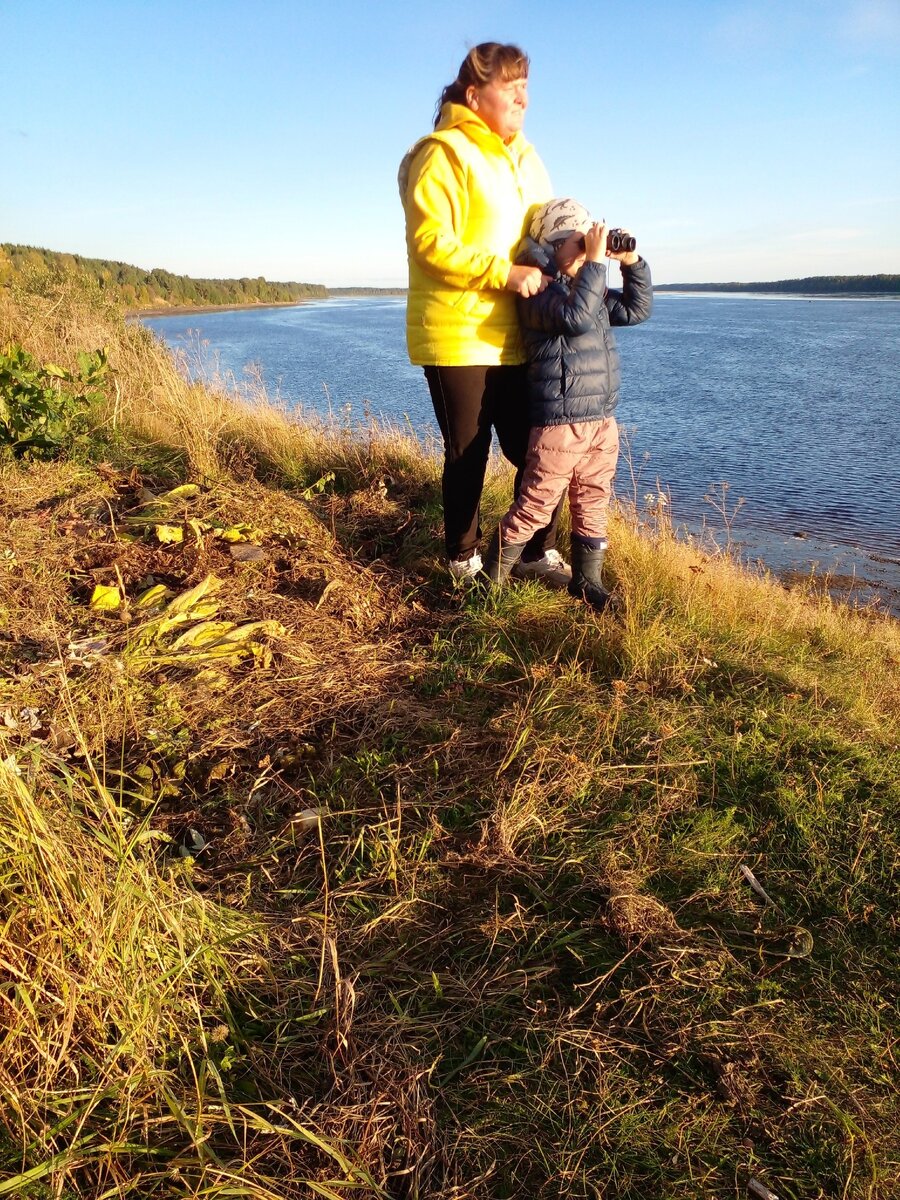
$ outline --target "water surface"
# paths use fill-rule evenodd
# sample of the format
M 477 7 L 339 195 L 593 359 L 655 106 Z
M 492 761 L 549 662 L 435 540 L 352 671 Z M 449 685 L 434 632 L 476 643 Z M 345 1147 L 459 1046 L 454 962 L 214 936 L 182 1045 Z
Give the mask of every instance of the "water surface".
M 721 515 L 706 497 L 724 497 L 738 535 L 777 567 L 830 558 L 825 565 L 900 578 L 900 445 L 897 410 L 900 369 L 900 301 L 821 298 L 657 294 L 652 318 L 642 326 L 617 331 L 624 377 L 618 417 L 629 438 L 630 462 L 621 463 L 616 488 L 640 501 L 658 484 L 668 493 L 676 522 L 721 524 Z M 224 370 L 240 378 L 248 364 L 255 364 L 269 391 L 293 406 L 354 421 L 374 416 L 409 424 L 419 435 L 438 436 L 422 372 L 407 362 L 404 333 L 405 300 L 400 296 L 317 301 L 290 308 L 246 310 L 144 319 L 172 346 L 186 348 L 202 342 Z

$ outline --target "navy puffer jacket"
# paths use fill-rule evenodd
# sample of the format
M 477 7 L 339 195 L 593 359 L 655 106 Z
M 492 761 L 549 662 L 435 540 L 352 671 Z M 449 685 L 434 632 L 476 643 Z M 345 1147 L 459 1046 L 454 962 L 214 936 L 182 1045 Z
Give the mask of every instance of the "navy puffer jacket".
M 642 258 L 632 266 L 622 265 L 623 291 L 607 290 L 605 263 L 585 262 L 573 282 L 559 275 L 554 262 L 539 244 L 528 237 L 516 261 L 539 268 L 555 280 L 541 293 L 528 299 L 518 298 L 518 311 L 528 362 L 530 415 L 533 427 L 597 421 L 611 417 L 617 404 L 620 382 L 619 356 L 610 326 L 635 325 L 649 318 L 652 305 L 652 287 L 649 267 Z

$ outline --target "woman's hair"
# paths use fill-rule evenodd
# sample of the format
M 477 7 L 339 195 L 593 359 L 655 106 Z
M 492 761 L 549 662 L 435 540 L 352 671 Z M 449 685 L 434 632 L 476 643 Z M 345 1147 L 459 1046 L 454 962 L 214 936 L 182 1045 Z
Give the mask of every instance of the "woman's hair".
M 436 108 L 434 124 L 438 124 L 442 107 L 447 102 L 466 105 L 466 93 L 470 87 L 480 87 L 496 80 L 507 81 L 527 77 L 529 68 L 529 58 L 517 45 L 486 42 L 474 46 L 465 57 L 459 69 L 456 79 L 443 89 Z

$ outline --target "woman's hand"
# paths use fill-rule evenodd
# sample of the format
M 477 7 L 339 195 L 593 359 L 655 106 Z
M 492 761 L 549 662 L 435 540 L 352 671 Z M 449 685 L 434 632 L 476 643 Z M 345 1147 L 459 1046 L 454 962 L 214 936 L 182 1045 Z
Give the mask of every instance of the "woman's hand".
M 504 288 L 526 298 L 536 295 L 544 291 L 550 281 L 549 277 L 544 275 L 539 268 L 514 264 L 511 268 Z
M 585 260 L 592 262 L 602 262 L 607 255 L 607 238 L 608 232 L 604 221 L 594 223 L 584 236 L 585 246 Z

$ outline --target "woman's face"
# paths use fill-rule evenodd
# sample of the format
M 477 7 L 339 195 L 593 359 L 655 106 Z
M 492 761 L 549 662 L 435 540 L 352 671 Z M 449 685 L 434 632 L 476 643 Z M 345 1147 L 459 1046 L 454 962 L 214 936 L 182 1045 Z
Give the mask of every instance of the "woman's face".
M 506 141 L 522 129 L 528 101 L 527 88 L 528 83 L 527 76 L 512 80 L 494 80 L 478 88 L 470 88 L 467 94 L 467 105 L 481 117 L 490 129 Z

